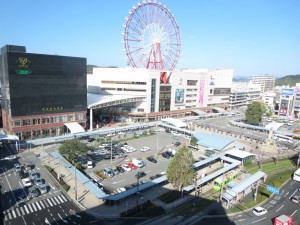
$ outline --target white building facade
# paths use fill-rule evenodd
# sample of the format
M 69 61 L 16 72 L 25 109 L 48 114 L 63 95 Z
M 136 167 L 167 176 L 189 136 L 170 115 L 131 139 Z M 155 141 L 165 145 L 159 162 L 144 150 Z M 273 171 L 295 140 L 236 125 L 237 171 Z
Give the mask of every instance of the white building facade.
M 275 83 L 275 76 L 269 75 L 254 75 L 251 80 L 252 84 L 259 84 L 261 88 L 261 93 L 268 92 L 272 92 L 274 91 Z
M 162 71 L 142 69 L 122 68 L 93 68 L 93 74 L 87 74 L 88 98 L 88 103 L 91 107 L 94 105 L 110 99 L 131 99 L 135 97 L 140 97 L 141 101 L 130 102 L 131 106 L 127 108 L 127 113 L 150 113 L 185 109 L 219 105 L 228 106 L 233 74 L 233 69 L 222 69 L 211 71 L 205 69 L 197 70 L 189 70 L 166 72 L 166 82 L 161 82 Z M 120 107 L 117 111 L 122 112 L 124 107 Z M 95 99 L 91 101 L 89 99 Z

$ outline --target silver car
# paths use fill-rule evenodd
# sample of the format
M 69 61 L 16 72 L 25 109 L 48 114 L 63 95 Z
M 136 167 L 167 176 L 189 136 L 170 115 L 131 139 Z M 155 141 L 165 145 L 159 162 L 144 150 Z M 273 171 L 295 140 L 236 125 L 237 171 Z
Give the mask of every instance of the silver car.
M 46 194 L 48 191 L 48 189 L 46 185 L 44 184 L 43 184 L 39 186 L 39 189 L 41 194 Z

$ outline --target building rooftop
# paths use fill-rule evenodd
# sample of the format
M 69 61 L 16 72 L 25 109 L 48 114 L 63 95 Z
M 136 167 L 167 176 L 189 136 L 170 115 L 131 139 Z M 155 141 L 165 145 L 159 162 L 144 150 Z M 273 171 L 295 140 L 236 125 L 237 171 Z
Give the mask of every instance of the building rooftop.
M 221 151 L 222 150 L 230 144 L 234 142 L 235 140 L 235 139 L 222 136 L 223 135 L 211 134 L 200 133 L 196 133 L 192 135 L 195 136 L 198 140 L 197 144 L 203 146 Z

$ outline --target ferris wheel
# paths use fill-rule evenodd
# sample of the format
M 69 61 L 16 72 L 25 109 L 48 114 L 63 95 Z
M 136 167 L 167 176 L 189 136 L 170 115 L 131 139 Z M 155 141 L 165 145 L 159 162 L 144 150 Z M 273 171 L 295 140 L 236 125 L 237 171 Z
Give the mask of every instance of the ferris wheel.
M 132 67 L 172 71 L 175 68 L 179 58 L 181 47 L 181 40 L 178 26 L 174 17 L 166 7 L 159 2 L 159 3 L 144 0 L 142 3 L 138 2 L 137 6 L 133 6 L 133 10 L 129 10 L 129 16 L 125 18 L 127 23 L 123 24 L 125 29 L 122 33 L 124 36 L 125 49 L 128 60 Z

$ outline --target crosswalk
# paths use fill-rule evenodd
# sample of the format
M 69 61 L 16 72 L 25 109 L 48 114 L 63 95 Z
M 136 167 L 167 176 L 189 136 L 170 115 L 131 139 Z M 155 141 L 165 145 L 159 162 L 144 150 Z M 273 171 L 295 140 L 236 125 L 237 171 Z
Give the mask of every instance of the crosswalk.
M 12 209 L 4 211 L 4 215 L 5 221 L 13 219 L 18 217 L 45 209 L 51 207 L 67 202 L 67 200 L 64 195 L 60 195 L 45 199 L 35 202 Z

